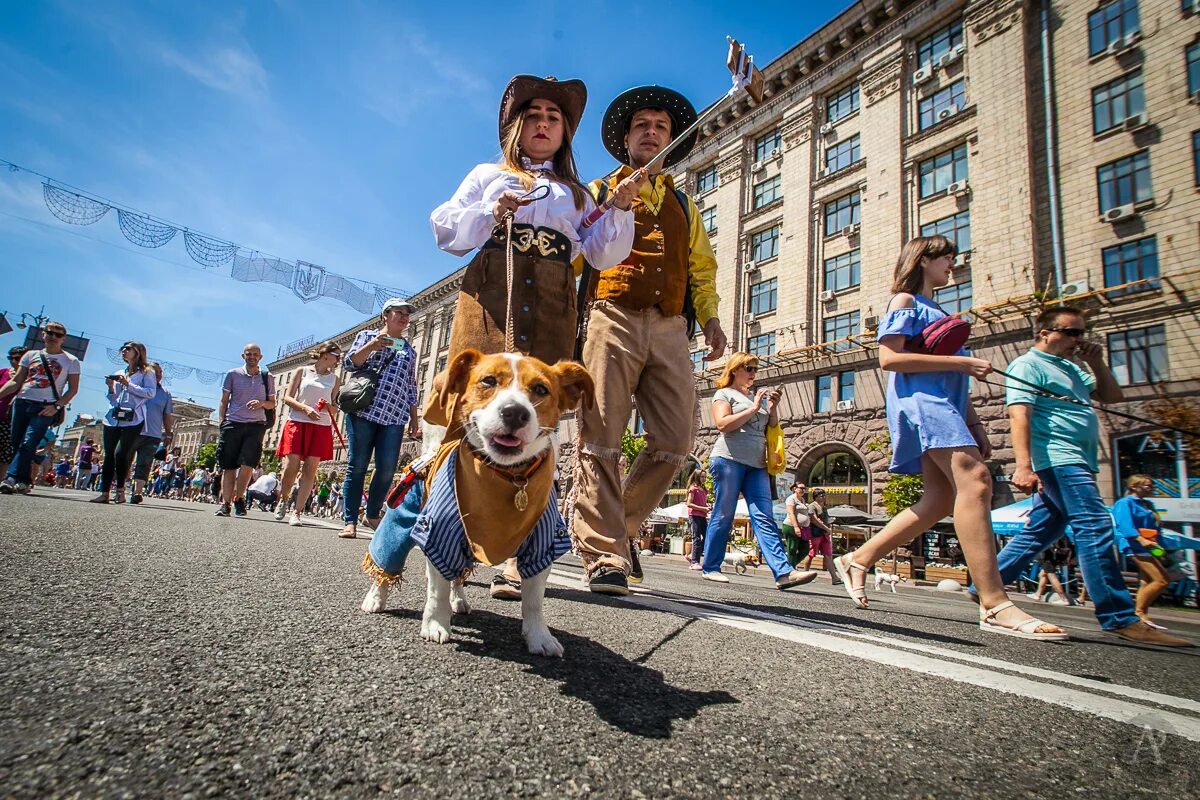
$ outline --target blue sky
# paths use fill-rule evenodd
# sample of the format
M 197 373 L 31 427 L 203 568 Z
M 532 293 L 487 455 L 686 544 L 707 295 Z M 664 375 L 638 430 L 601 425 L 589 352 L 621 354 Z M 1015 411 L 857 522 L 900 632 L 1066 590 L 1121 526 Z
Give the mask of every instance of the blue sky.
M 289 260 L 309 260 L 333 272 L 416 291 L 450 273 L 463 262 L 435 248 L 427 218 L 474 164 L 495 159 L 497 103 L 508 78 L 517 73 L 583 78 L 591 97 L 575 146 L 582 177 L 590 179 L 614 166 L 598 141 L 599 120 L 608 101 L 629 86 L 656 82 L 678 88 L 702 108 L 728 89 L 723 61 L 726 33 L 745 41 L 760 63 L 767 63 L 834 16 L 843 5 L 786 2 L 617 3 L 607 2 L 446 3 L 170 2 L 6 2 L 0 49 L 0 157 L 124 205 Z M 14 316 L 40 309 L 93 339 L 74 413 L 105 410 L 101 376 L 112 370 L 104 349 L 130 338 L 148 343 L 152 357 L 215 371 L 238 365 L 244 342 L 259 341 L 269 361 L 281 344 L 309 335 L 330 335 L 362 320 L 362 314 L 329 299 L 303 304 L 283 287 L 231 281 L 227 268 L 204 270 L 187 256 L 180 237 L 158 250 L 139 249 L 121 236 L 113 213 L 91 226 L 70 226 L 54 218 L 44 205 L 39 177 L 0 169 L 0 309 Z M 217 389 L 190 378 L 170 385 L 176 395 L 215 405 Z M 20 342 L 19 332 L 0 336 L 4 350 Z

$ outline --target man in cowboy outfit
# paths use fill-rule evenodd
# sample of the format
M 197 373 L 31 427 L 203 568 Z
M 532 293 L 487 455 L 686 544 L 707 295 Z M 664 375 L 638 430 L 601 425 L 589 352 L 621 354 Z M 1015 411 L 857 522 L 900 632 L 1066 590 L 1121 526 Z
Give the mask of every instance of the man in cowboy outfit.
M 715 288 L 716 261 L 696 203 L 675 188 L 670 176 L 659 171 L 685 158 L 697 139 L 695 132 L 655 166 L 633 202 L 635 237 L 631 254 L 617 266 L 584 276 L 595 289 L 582 351 L 583 362 L 594 377 L 597 392 L 594 407 L 580 411 L 582 446 L 572 535 L 586 565 L 588 585 L 593 593 L 627 595 L 629 579 L 640 582 L 640 570 L 630 562 L 630 542 L 687 462 L 693 441 L 695 383 L 690 356 L 691 311 L 702 329 L 711 361 L 722 357 L 727 341 L 717 318 L 719 298 Z M 599 203 L 612 194 L 614 187 L 659 154 L 676 134 L 696 120 L 695 107 L 679 93 L 660 86 L 644 86 L 624 92 L 609 105 L 602 123 L 603 143 L 623 166 L 589 187 Z M 619 467 L 621 440 L 630 418 L 633 397 L 644 424 L 646 445 L 623 480 Z

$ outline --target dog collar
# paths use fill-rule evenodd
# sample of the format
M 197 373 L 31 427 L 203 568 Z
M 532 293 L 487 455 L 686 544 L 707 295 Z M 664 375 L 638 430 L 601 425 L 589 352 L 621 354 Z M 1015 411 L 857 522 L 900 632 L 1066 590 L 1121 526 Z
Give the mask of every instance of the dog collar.
M 535 473 L 547 459 L 550 451 L 545 450 L 532 460 L 527 466 L 511 467 L 495 463 L 485 453 L 481 453 L 472 449 L 481 463 L 493 471 L 507 478 L 517 490 L 513 499 L 514 505 L 518 511 L 524 511 L 528 506 L 528 495 L 526 488 L 529 482 L 529 477 Z

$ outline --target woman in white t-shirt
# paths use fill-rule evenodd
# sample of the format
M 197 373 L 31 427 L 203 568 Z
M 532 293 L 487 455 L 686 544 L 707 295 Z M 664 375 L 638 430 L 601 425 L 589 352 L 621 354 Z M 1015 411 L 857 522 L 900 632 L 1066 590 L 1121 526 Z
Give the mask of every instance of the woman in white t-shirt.
M 297 371 L 292 377 L 283 399 L 284 404 L 290 409 L 276 454 L 285 461 L 279 497 L 284 501 L 289 497 L 298 473 L 300 477 L 296 504 L 288 524 L 295 526 L 303 525 L 300 515 L 313 488 L 320 462 L 333 458 L 332 414 L 337 414 L 336 397 L 340 381 L 334 371 L 341 357 L 340 348 L 332 342 L 325 342 L 309 353 L 316 363 Z M 274 517 L 281 522 L 286 514 L 287 503 L 279 502 Z
M 758 367 L 758 358 L 747 353 L 738 352 L 731 355 L 723 373 L 716 383 L 718 390 L 713 398 L 713 421 L 720 433 L 710 453 L 709 469 L 715 492 L 715 500 L 707 531 L 702 576 L 706 580 L 728 583 L 728 579 L 720 572 L 739 496 L 745 496 L 755 537 L 780 590 L 810 582 L 817 576 L 817 572 L 796 570 L 788 561 L 773 512 L 766 461 L 766 431 L 768 424 L 776 424 L 779 418 L 778 405 L 780 391 L 771 389 L 760 389 L 751 396 Z

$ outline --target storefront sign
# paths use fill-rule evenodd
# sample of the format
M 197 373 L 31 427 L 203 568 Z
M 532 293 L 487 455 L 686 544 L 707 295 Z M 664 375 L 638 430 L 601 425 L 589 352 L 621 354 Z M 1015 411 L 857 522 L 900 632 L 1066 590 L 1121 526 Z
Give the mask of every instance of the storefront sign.
M 1174 522 L 1200 523 L 1200 498 L 1183 499 L 1154 496 L 1150 499 L 1160 513 L 1160 517 L 1163 521 Z

